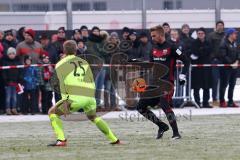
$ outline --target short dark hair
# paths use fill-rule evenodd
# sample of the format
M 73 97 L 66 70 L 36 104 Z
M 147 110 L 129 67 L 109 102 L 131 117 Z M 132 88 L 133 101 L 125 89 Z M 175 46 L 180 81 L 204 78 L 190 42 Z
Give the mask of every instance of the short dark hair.
M 224 22 L 221 20 L 220 20 L 216 22 L 216 27 L 218 24 L 222 24 L 224 27 Z
M 170 27 L 169 23 L 165 22 L 161 25 L 163 26 L 167 26 Z

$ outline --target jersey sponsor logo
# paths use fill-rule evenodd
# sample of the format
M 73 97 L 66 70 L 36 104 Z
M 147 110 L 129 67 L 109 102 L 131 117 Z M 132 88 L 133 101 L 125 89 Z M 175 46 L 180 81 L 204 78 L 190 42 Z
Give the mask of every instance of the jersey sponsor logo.
M 153 58 L 154 61 L 166 61 L 166 58 Z
M 159 57 L 157 58 L 163 57 L 167 57 L 165 56 L 170 55 L 171 51 L 170 48 L 168 48 L 161 50 L 157 49 L 153 49 L 153 52 L 152 53 L 154 57 Z

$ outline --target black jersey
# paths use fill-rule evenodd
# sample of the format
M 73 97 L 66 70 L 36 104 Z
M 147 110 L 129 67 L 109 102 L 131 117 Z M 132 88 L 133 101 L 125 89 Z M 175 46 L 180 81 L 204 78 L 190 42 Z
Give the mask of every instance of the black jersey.
M 153 44 L 152 50 L 150 56 L 150 61 L 153 62 L 162 64 L 168 67 L 169 69 L 168 73 L 163 77 L 162 78 L 162 79 L 167 80 L 173 83 L 174 81 L 174 73 L 176 66 L 176 60 L 178 59 L 182 61 L 184 63 L 183 74 L 186 74 L 187 70 L 189 66 L 190 62 L 187 57 L 182 51 L 181 48 L 176 47 L 175 45 L 167 41 L 165 41 L 165 42 L 161 44 L 157 43 L 158 44 Z

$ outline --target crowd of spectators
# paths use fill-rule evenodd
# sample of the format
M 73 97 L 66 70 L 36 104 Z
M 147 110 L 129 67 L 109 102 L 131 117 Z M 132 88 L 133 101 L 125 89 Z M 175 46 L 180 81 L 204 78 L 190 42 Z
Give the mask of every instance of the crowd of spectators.
M 68 39 L 72 39 L 76 41 L 78 49 L 76 54 L 80 56 L 89 55 L 98 57 L 104 64 L 109 64 L 111 57 L 114 53 L 109 54 L 104 48 L 107 43 L 118 44 L 122 41 L 127 41 L 132 43 L 131 48 L 125 51 L 130 59 L 137 59 L 140 61 L 148 61 L 151 53 L 152 44 L 150 36 L 147 31 L 138 31 L 125 27 L 119 32 L 109 32 L 102 30 L 96 26 L 90 29 L 86 26 L 82 26 L 78 29 L 73 30 L 70 38 L 66 38 L 66 31 L 64 27 L 58 28 L 57 33 L 52 35 L 42 32 L 37 38 L 34 30 L 23 27 L 16 31 L 14 30 L 0 31 L 0 66 L 12 66 L 24 64 L 28 65 L 35 64 L 55 64 L 64 56 L 63 51 L 63 43 Z M 194 92 L 194 99 L 197 104 L 202 107 L 210 107 L 214 106 L 227 107 L 239 107 L 233 100 L 233 93 L 236 82 L 238 67 L 231 64 L 237 64 L 240 58 L 239 49 L 237 45 L 237 31 L 232 28 L 225 30 L 223 21 L 217 21 L 214 31 L 207 33 L 205 28 L 201 27 L 193 31 L 188 24 L 183 24 L 181 29 L 172 29 L 168 23 L 162 23 L 165 32 L 167 41 L 173 43 L 186 54 L 193 64 L 230 64 L 233 66 L 225 67 L 218 67 L 196 68 L 192 68 L 192 88 Z M 36 114 L 40 113 L 47 114 L 48 109 L 52 106 L 53 95 L 56 102 L 62 97 L 58 92 L 54 92 L 52 85 L 50 84 L 50 80 L 55 71 L 52 65 L 41 67 L 28 67 L 20 69 L 15 68 L 0 70 L 0 111 L 8 115 L 29 114 Z M 98 109 L 119 110 L 117 103 L 114 84 L 110 80 L 109 68 L 104 68 L 100 70 L 93 71 L 97 90 L 96 97 Z M 229 84 L 228 99 L 228 103 L 224 100 L 225 90 Z M 203 100 L 201 102 L 199 93 L 199 89 L 203 89 Z M 212 89 L 212 96 L 213 102 L 209 104 L 210 94 L 210 89 Z M 103 88 L 104 95 L 100 92 Z M 93 60 L 91 63 L 97 63 Z M 100 97 L 104 97 L 102 101 Z

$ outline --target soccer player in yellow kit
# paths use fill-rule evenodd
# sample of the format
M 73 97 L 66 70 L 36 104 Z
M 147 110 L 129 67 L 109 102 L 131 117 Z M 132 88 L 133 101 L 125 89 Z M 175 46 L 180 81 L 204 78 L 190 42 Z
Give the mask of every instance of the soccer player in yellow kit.
M 87 61 L 84 60 L 79 57 L 75 56 L 77 49 L 77 45 L 75 41 L 69 40 L 64 43 L 63 48 L 65 57 L 58 62 L 55 67 L 57 76 L 58 77 L 62 99 L 56 103 L 56 105 L 50 108 L 48 112 L 52 127 L 56 135 L 57 139 L 55 143 L 47 145 L 50 146 L 67 146 L 67 141 L 64 134 L 62 122 L 60 118 L 61 114 L 65 116 L 70 113 L 78 111 L 79 109 L 83 109 L 89 120 L 91 120 L 108 139 L 113 144 L 120 144 L 119 139 L 114 135 L 106 122 L 102 118 L 97 116 L 96 113 L 95 87 L 95 85 L 91 69 Z

